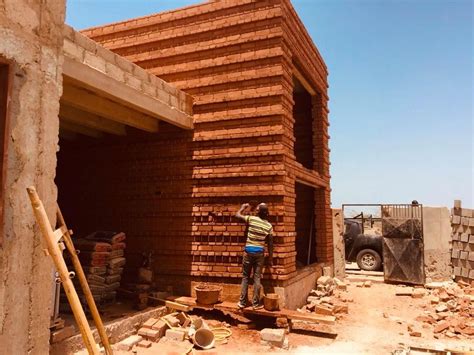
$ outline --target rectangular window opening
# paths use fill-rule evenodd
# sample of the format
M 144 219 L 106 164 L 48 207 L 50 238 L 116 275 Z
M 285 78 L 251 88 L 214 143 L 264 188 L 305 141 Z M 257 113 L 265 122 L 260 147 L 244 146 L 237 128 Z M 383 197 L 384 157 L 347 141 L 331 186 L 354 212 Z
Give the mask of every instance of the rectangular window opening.
M 294 77 L 293 80 L 293 101 L 294 99 L 293 114 L 294 121 L 293 132 L 295 141 L 294 144 L 294 153 L 297 162 L 301 163 L 306 168 L 312 170 L 314 169 L 314 158 L 313 129 L 312 96 L 305 88 L 298 79 Z

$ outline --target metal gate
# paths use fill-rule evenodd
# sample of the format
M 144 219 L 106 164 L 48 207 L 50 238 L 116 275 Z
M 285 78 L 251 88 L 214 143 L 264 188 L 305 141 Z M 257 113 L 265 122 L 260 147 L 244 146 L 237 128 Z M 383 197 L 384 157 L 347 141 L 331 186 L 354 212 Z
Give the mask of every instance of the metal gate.
M 381 206 L 383 245 L 384 275 L 385 281 L 392 282 L 401 282 L 415 284 L 424 284 L 425 280 L 424 269 L 423 220 L 423 209 L 422 205 L 416 204 L 390 204 Z

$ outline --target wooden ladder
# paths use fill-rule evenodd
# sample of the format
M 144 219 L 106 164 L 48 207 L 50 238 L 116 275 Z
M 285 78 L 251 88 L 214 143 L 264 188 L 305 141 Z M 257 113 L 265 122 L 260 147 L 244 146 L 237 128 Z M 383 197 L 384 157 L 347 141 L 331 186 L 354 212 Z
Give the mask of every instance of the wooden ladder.
M 59 227 L 53 231 L 52 227 L 42 203 L 34 187 L 28 187 L 27 190 L 36 219 L 39 225 L 44 239 L 47 245 L 46 253 L 51 257 L 57 270 L 76 321 L 89 354 L 94 355 L 99 355 L 100 351 L 94 339 L 86 317 L 73 283 L 71 279 L 75 273 L 69 271 L 65 262 L 62 251 L 66 248 L 69 253 L 76 273 L 101 340 L 107 355 L 113 355 L 111 346 L 104 327 L 86 278 L 71 238 L 72 232 L 68 229 L 58 205 L 57 208 L 57 223 Z

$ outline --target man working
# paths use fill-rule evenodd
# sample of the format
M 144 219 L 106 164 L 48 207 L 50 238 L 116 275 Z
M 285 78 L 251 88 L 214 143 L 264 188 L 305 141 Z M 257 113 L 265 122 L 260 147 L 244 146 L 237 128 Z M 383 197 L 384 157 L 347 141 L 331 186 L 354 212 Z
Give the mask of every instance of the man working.
M 272 226 L 268 221 L 268 208 L 266 204 L 262 203 L 257 206 L 256 211 L 257 216 L 242 215 L 242 212 L 250 206 L 248 203 L 242 205 L 238 212 L 236 213 L 236 217 L 246 223 L 246 243 L 243 258 L 243 277 L 241 287 L 241 291 L 240 300 L 238 304 L 239 309 L 247 307 L 248 284 L 250 275 L 253 268 L 253 279 L 254 283 L 253 300 L 252 304 L 254 309 L 259 309 L 264 307 L 260 303 L 260 291 L 261 285 L 260 281 L 264 260 L 264 253 L 265 243 L 268 242 L 269 266 L 273 265 L 273 247 Z

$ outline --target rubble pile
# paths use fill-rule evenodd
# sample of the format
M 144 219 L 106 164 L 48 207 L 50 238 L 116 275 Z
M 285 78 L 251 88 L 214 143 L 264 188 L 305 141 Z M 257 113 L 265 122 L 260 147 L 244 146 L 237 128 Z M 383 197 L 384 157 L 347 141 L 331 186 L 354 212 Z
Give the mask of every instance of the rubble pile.
M 173 344 L 181 343 L 186 346 L 185 342 L 189 342 L 189 348 L 188 352 L 195 346 L 201 349 L 210 349 L 215 347 L 217 341 L 220 344 L 225 344 L 230 336 L 231 332 L 227 323 L 223 323 L 213 324 L 213 328 L 201 318 L 196 316 L 190 316 L 184 312 L 175 312 L 166 315 L 160 318 L 150 318 L 139 328 L 137 334 L 129 337 L 116 344 L 115 346 L 117 350 L 131 351 L 134 346 L 146 348 L 152 347 L 154 343 L 169 342 Z
M 427 326 L 431 325 L 433 327 L 434 337 L 439 339 L 442 335 L 449 338 L 462 339 L 474 339 L 474 287 L 464 282 L 457 283 L 431 284 L 426 285 L 427 289 L 421 288 L 412 289 L 407 287 L 405 295 L 410 295 L 414 298 L 430 297 L 430 302 L 429 309 L 425 310 L 423 315 L 417 317 L 415 320 Z
M 324 315 L 333 315 L 348 314 L 348 307 L 347 302 L 351 301 L 349 298 L 335 291 L 347 291 L 347 284 L 338 279 L 327 276 L 322 276 L 317 279 L 316 288 L 312 290 L 307 298 L 307 304 L 298 310 L 299 311 L 305 313 L 313 313 Z

